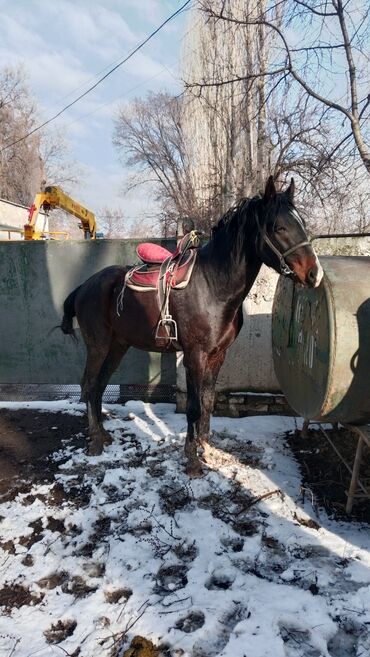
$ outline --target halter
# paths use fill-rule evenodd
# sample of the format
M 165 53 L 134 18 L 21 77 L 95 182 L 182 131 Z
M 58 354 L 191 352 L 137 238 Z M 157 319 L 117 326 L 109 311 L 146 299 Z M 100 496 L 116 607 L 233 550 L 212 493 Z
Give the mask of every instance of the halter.
M 310 245 L 310 241 L 306 240 L 299 243 L 282 252 L 275 246 L 266 233 L 267 232 L 262 232 L 257 213 L 256 214 L 256 220 L 258 228 L 259 233 L 262 238 L 276 256 L 278 257 L 280 265 L 280 271 L 282 275 L 287 276 L 294 274 L 294 271 L 290 268 L 285 259 L 289 255 L 300 248 L 304 246 Z M 303 226 L 301 225 L 302 229 L 304 230 Z

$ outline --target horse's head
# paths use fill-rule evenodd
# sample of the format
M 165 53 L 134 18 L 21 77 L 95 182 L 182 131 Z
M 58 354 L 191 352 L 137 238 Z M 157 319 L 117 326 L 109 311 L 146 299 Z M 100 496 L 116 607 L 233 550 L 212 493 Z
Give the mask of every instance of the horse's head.
M 272 175 L 267 182 L 263 197 L 256 203 L 256 217 L 258 230 L 257 237 L 257 248 L 262 261 L 283 275 L 290 276 L 296 281 L 307 287 L 318 287 L 323 275 L 323 271 L 313 248 L 308 239 L 303 220 L 300 217 L 293 203 L 294 191 L 294 182 L 293 177 L 288 188 L 283 192 L 277 192 Z

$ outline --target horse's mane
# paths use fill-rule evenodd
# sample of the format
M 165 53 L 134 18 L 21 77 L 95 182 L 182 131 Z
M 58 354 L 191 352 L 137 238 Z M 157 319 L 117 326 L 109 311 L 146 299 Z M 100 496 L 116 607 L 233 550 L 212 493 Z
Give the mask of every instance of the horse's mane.
M 262 196 L 258 195 L 251 198 L 246 197 L 241 199 L 239 203 L 232 207 L 221 217 L 216 225 L 212 229 L 210 242 L 213 246 L 214 250 L 219 253 L 220 259 L 225 252 L 232 253 L 235 258 L 239 257 L 255 246 L 256 223 L 257 203 L 262 200 Z M 263 214 L 263 220 L 260 215 L 260 227 L 263 228 L 274 223 L 280 211 L 283 210 L 296 211 L 294 204 L 284 193 L 279 193 L 275 195 L 274 203 L 270 203 Z M 304 220 L 300 216 L 300 221 L 305 225 Z
M 236 258 L 243 252 L 245 252 L 248 243 L 256 225 L 254 220 L 255 212 L 255 203 L 262 197 L 256 196 L 252 198 L 246 197 L 240 200 L 239 203 L 232 207 L 221 217 L 216 225 L 212 228 L 211 235 L 211 242 L 215 250 L 222 252 L 232 252 Z
M 251 199 L 246 197 L 238 201 L 240 202 L 228 209 L 221 217 L 217 223 L 212 229 L 212 237 L 216 235 L 220 230 L 229 228 L 233 221 L 239 221 L 242 213 L 251 200 Z

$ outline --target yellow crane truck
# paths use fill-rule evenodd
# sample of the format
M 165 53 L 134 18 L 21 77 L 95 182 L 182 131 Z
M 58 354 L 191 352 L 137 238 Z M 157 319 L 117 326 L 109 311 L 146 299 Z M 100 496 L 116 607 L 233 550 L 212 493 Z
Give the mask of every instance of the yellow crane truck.
M 37 240 L 44 239 L 48 236 L 55 237 L 61 236 L 68 237 L 68 233 L 60 231 L 40 231 L 36 229 L 36 222 L 38 214 L 41 208 L 47 215 L 51 209 L 59 208 L 77 217 L 80 221 L 79 228 L 83 230 L 84 235 L 84 239 L 97 239 L 95 215 L 63 192 L 59 187 L 53 186 L 47 186 L 44 191 L 37 194 L 32 205 L 29 210 L 28 222 L 24 226 L 24 240 Z

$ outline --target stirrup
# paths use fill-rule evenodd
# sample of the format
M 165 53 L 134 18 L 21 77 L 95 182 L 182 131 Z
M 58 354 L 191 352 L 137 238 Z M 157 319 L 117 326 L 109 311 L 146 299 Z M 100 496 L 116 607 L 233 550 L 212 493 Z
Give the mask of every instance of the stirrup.
M 177 341 L 178 336 L 177 329 L 177 323 L 172 317 L 169 313 L 168 315 L 164 315 L 157 325 L 155 337 L 156 340 L 172 340 Z M 159 335 L 159 330 L 162 325 L 167 333 L 166 337 L 163 335 Z

